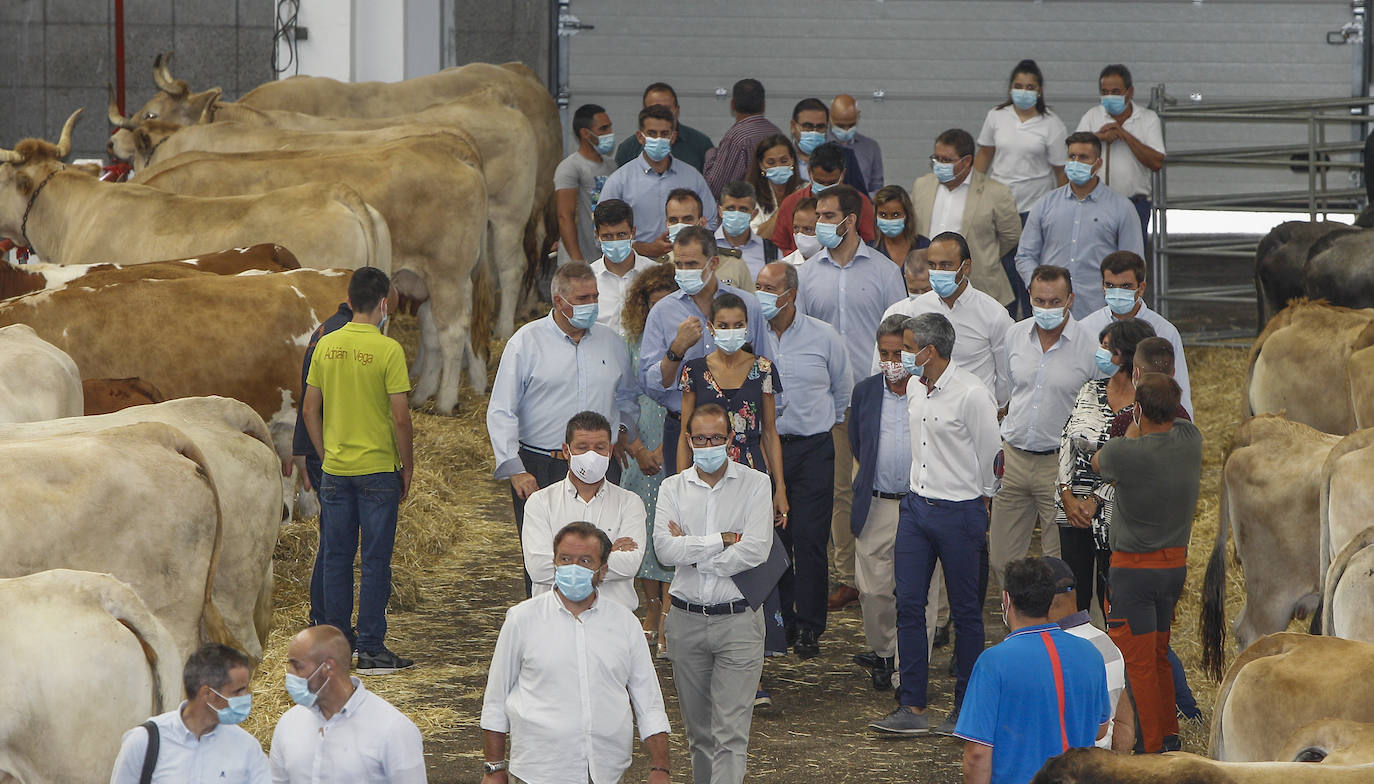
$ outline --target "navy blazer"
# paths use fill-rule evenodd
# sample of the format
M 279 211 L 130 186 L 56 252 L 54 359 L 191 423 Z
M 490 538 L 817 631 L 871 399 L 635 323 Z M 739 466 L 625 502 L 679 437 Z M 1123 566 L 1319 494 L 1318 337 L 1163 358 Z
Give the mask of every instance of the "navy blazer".
M 851 510 L 851 529 L 856 537 L 862 532 L 871 505 L 878 449 L 885 381 L 882 372 L 859 381 L 855 386 L 851 400 L 851 419 L 848 430 L 852 453 L 858 466 L 853 483 L 853 500 Z

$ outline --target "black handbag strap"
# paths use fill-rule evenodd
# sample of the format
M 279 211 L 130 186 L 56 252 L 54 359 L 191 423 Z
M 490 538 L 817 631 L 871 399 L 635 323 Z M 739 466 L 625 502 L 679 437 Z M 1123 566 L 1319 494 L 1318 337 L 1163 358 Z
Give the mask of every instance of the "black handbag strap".
M 149 720 L 143 723 L 142 727 L 146 729 L 149 735 L 147 747 L 139 780 L 141 784 L 151 784 L 153 775 L 157 764 L 160 742 L 160 736 L 158 728 L 153 720 Z

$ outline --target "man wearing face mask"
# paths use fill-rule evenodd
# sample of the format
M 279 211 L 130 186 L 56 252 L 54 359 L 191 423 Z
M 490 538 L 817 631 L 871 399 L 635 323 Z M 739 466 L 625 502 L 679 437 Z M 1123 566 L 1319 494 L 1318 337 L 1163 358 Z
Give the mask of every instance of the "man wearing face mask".
M 1040 266 L 1030 275 L 1030 297 L 1034 315 L 1008 327 L 1002 346 L 1010 384 L 1010 397 L 1001 426 L 1004 466 L 1001 487 L 992 504 L 989 536 L 990 566 L 1000 586 L 1005 563 L 1025 556 L 1038 523 L 1043 555 L 1060 556 L 1055 504 L 1058 478 L 1058 452 L 1062 433 L 1082 384 L 1100 375 L 1096 360 L 1098 337 L 1070 315 L 1076 297 L 1068 269 L 1054 266 Z
M 237 725 L 250 714 L 252 699 L 249 687 L 253 662 L 244 654 L 223 644 L 207 643 L 191 654 L 182 672 L 186 699 L 178 708 L 151 718 L 146 724 L 125 732 L 111 773 L 110 784 L 139 784 L 144 767 L 151 763 L 153 784 L 206 784 L 224 782 L 231 784 L 268 784 L 271 780 L 268 761 L 256 739 Z M 150 738 L 155 734 L 157 741 L 150 751 Z
M 810 158 L 818 148 L 827 143 L 826 138 L 829 125 L 829 110 L 823 102 L 816 98 L 807 98 L 798 102 L 794 108 L 790 127 L 792 138 L 798 153 L 798 175 L 805 180 L 812 179 Z M 843 162 L 843 183 L 854 187 L 862 193 L 869 193 L 861 168 L 853 150 L 829 141 L 840 151 Z
M 974 139 L 968 132 L 961 129 L 949 129 L 937 136 L 931 159 L 932 173 L 921 177 L 912 186 L 913 217 L 918 235 L 933 237 L 946 232 L 956 232 L 964 238 L 970 252 L 970 263 L 965 275 L 978 290 L 986 293 L 1004 306 L 1014 301 L 1013 290 L 999 259 L 1016 247 L 1021 235 L 1021 224 L 1014 197 L 1008 187 L 974 168 Z
M 750 280 L 755 279 L 765 264 L 776 261 L 780 255 L 778 247 L 770 240 L 756 235 L 751 229 L 750 222 L 757 211 L 756 193 L 752 185 L 743 181 L 732 181 L 722 189 L 720 204 L 721 215 L 720 226 L 716 232 L 717 246 L 723 250 L 730 249 L 738 252 L 748 270 Z
M 680 188 L 670 192 L 665 207 L 667 227 L 667 237 L 670 242 L 675 241 L 681 230 L 689 226 L 706 227 L 706 222 L 702 212 L 702 202 L 700 196 L 690 189 Z M 718 248 L 719 263 L 714 274 L 718 280 L 742 291 L 750 292 L 754 291 L 754 282 L 744 261 L 737 252 L 724 253 Z M 671 251 L 656 260 L 662 263 L 675 264 L 675 254 Z
M 598 244 L 593 227 L 593 210 L 597 206 L 604 183 L 617 168 L 610 157 L 615 139 L 610 118 L 603 108 L 593 103 L 578 107 L 573 117 L 572 129 L 579 142 L 577 149 L 560 163 L 554 174 L 554 181 L 560 242 L 558 261 L 560 265 L 572 261 L 582 261 L 596 256 Z
M 859 133 L 857 129 L 861 114 L 853 97 L 842 93 L 834 98 L 829 107 L 829 133 L 827 138 L 852 151 L 870 197 L 883 187 L 884 181 L 882 154 L 879 144 L 872 138 Z
M 521 534 L 525 568 L 533 583 L 532 594 L 537 596 L 552 589 L 556 578 L 550 546 L 555 532 L 569 522 L 588 521 L 603 531 L 613 540 L 612 552 L 607 561 L 607 570 L 601 590 L 604 596 L 635 610 L 639 604 L 633 581 L 642 561 L 646 539 L 645 508 L 638 495 L 605 480 L 611 457 L 612 441 L 610 424 L 600 413 L 583 410 L 568 420 L 563 448 L 568 457 L 569 470 L 565 478 L 532 494 L 526 502 L 524 527 Z
M 675 89 L 667 83 L 655 82 L 646 87 L 642 96 L 642 107 L 659 106 L 668 110 L 673 117 L 677 130 L 677 136 L 671 146 L 671 152 L 674 158 L 702 172 L 706 157 L 713 146 L 711 139 L 699 130 L 680 122 L 680 107 Z M 641 155 L 644 142 L 636 135 L 631 135 L 621 142 L 616 151 L 615 160 L 618 167 Z
M 669 783 L 668 724 L 658 680 L 640 625 L 632 612 L 617 601 L 601 601 L 600 588 L 612 556 L 612 542 L 605 532 L 591 523 L 576 520 L 560 528 L 552 540 L 554 589 L 508 609 L 490 665 L 480 721 L 484 739 L 483 784 L 505 784 L 514 779 L 532 784 L 579 781 L 619 782 L 632 762 L 633 719 L 651 756 L 648 784 Z M 506 762 L 507 739 L 511 755 Z
M 1072 276 L 1074 292 L 1073 315 L 1080 320 L 1106 304 L 1099 264 L 1109 254 L 1122 249 L 1142 256 L 1144 252 L 1140 222 L 1130 200 L 1100 182 L 1102 143 L 1094 134 L 1080 131 L 1067 136 L 1068 161 L 1065 166 L 1067 184 L 1048 193 L 1035 203 L 1028 216 L 1016 255 L 1017 272 L 1027 281 L 1039 265 L 1054 265 L 1068 269 Z
M 1143 237 L 1147 237 L 1151 203 L 1152 173 L 1161 169 L 1165 158 L 1164 142 L 1160 120 L 1153 110 L 1135 103 L 1131 73 L 1125 65 L 1114 64 L 1103 67 L 1099 77 L 1100 104 L 1088 110 L 1082 117 L 1076 131 L 1093 133 L 1106 147 L 1106 159 L 1103 169 L 1103 178 L 1108 187 L 1129 199 L 1137 212 Z
M 570 263 L 557 269 L 552 280 L 553 307 L 548 316 L 522 325 L 508 341 L 496 373 L 487 413 L 487 427 L 496 463 L 495 478 L 510 478 L 517 532 L 523 529 L 526 501 L 534 492 L 566 478 L 570 467 L 565 447 L 567 422 L 578 412 L 592 410 L 607 418 L 616 437 L 607 477 L 614 483 L 619 481 L 624 448 L 635 439 L 639 411 L 638 386 L 624 341 L 615 332 L 597 322 L 599 297 L 596 275 L 587 264 Z M 527 594 L 531 588 L 528 575 L 524 576 Z
M 719 262 L 716 242 L 710 231 L 698 226 L 689 226 L 680 231 L 674 244 L 674 262 L 679 290 L 663 298 L 651 310 L 647 318 L 640 349 L 639 381 L 646 394 L 667 409 L 663 444 L 677 444 L 681 433 L 682 394 L 680 384 L 682 366 L 685 361 L 702 357 L 714 350 L 715 342 L 707 326 L 712 300 L 726 292 L 741 297 L 746 307 L 748 342 L 759 355 L 767 356 L 765 322 L 754 296 L 720 280 L 716 272 Z M 664 470 L 669 477 L 678 471 L 675 449 L 664 449 Z
M 738 784 L 744 780 L 754 695 L 762 671 L 764 648 L 764 620 L 760 609 L 752 608 L 733 578 L 766 562 L 772 546 L 772 489 L 767 475 L 727 458 L 727 446 L 733 435 L 725 410 L 712 403 L 695 408 L 687 425 L 694 465 L 665 479 L 659 491 L 653 542 L 660 561 L 676 567 L 670 590 L 673 607 L 666 622 L 675 681 L 691 754 L 693 781 L 714 784 Z
M 591 267 L 596 276 L 598 293 L 597 322 L 624 336 L 621 314 L 627 291 L 640 273 L 655 266 L 656 261 L 633 252 L 632 244 L 635 231 L 633 209 L 622 200 L 603 200 L 594 210 L 593 219 L 601 257 L 592 263 Z
M 717 209 L 715 200 L 704 178 L 696 169 L 675 160 L 670 153 L 672 142 L 677 133 L 674 116 L 667 108 L 655 105 L 642 110 L 638 116 L 639 135 L 645 145 L 641 155 L 624 164 L 608 178 L 601 191 L 601 200 L 618 199 L 627 202 L 635 210 L 637 231 L 633 248 L 640 254 L 651 257 L 663 256 L 671 249 L 661 208 L 666 202 L 669 193 L 678 188 L 689 188 L 701 199 L 709 226 L 714 229 Z
M 1096 335 L 1112 321 L 1136 318 L 1149 324 L 1158 336 L 1166 339 L 1173 345 L 1176 371 L 1171 373 L 1182 389 L 1182 406 L 1191 415 L 1193 411 L 1187 366 L 1180 334 L 1173 324 L 1145 304 L 1146 278 L 1146 265 L 1143 257 L 1128 251 L 1117 251 L 1106 256 L 1101 263 L 1100 268 L 1107 305 L 1082 319 L 1083 327 Z
M 872 337 L 887 308 L 904 297 L 905 284 L 898 266 L 862 241 L 857 228 L 865 196 L 848 186 L 837 186 L 818 197 L 817 236 L 824 248 L 799 269 L 801 310 L 834 326 L 846 344 L 850 389 L 863 376 L 872 354 Z M 854 587 L 854 542 L 850 522 L 852 495 L 852 457 L 849 450 L 848 413 L 844 421 L 832 430 L 835 444 L 834 501 L 831 530 L 834 543 L 832 567 L 833 590 L 829 606 L 833 611 L 859 600 Z
M 846 158 L 844 150 L 836 143 L 825 143 L 815 148 L 810 157 L 810 183 L 788 195 L 780 204 L 772 240 L 786 255 L 799 247 L 794 237 L 793 214 L 801 201 L 819 197 L 824 191 L 841 184 L 848 184 Z M 872 202 L 862 190 L 858 190 L 862 203 L 858 227 L 859 233 L 864 242 L 871 243 L 876 239 L 876 215 Z
M 412 721 L 379 695 L 367 689 L 360 679 L 350 676 L 350 654 L 347 638 L 334 626 L 322 625 L 309 627 L 296 634 L 289 643 L 285 689 L 295 705 L 279 717 L 273 733 L 270 758 L 273 784 L 423 784 L 427 781 L 421 734 Z
M 830 533 L 835 451 L 831 430 L 844 421 L 852 387 L 845 344 L 831 324 L 797 311 L 798 268 L 790 264 L 777 262 L 766 265 L 758 276 L 756 293 L 763 317 L 768 319 L 769 356 L 773 358 L 781 378 L 783 402 L 777 421 L 789 511 L 787 523 L 779 533 L 793 563 L 778 585 L 785 624 L 793 635 L 795 652 L 803 659 L 819 655 L 818 637 L 826 630 L 828 583 L 826 551 Z
M 792 213 L 793 234 L 795 249 L 784 258 L 785 262 L 798 266 L 813 257 L 822 247 L 815 235 L 816 213 L 816 199 L 812 196 L 797 202 Z
M 743 179 L 749 169 L 756 147 L 761 140 L 782 132 L 764 116 L 766 104 L 764 87 L 757 79 L 747 78 L 738 81 L 733 85 L 730 109 L 736 121 L 721 138 L 720 143 L 707 153 L 703 173 L 713 193 L 719 196 L 726 184 Z

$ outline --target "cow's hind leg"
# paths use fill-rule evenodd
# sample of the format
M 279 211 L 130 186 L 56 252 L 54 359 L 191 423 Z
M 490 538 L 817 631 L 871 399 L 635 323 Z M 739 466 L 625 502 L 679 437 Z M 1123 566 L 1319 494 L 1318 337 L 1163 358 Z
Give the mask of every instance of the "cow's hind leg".
M 419 342 L 422 349 L 417 354 L 417 365 L 413 373 L 415 379 L 410 403 L 412 407 L 418 408 L 437 395 L 440 386 L 443 359 L 439 333 L 434 314 L 432 301 L 427 301 L 418 308 L 417 317 L 419 328 Z
M 490 255 L 497 273 L 500 296 L 500 305 L 495 327 L 497 339 L 505 340 L 513 334 L 516 310 L 520 300 L 527 261 L 523 251 L 522 235 L 524 227 L 520 221 L 502 217 L 494 217 L 490 224 Z
M 438 347 L 435 355 L 440 359 L 439 380 L 435 408 L 437 414 L 453 415 L 459 399 L 460 376 L 464 357 L 474 354 L 470 341 L 469 322 L 471 316 L 472 282 L 467 276 L 457 279 L 431 283 L 430 290 L 433 321 L 437 336 Z M 477 362 L 482 368 L 485 381 L 485 366 Z

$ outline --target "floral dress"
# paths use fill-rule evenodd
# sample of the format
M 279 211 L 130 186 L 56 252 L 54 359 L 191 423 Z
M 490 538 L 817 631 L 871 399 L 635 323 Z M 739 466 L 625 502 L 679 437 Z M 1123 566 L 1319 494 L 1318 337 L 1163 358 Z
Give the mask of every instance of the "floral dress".
M 727 449 L 729 459 L 760 471 L 767 472 L 762 446 L 762 414 L 764 395 L 778 394 L 783 390 L 776 369 L 768 358 L 756 356 L 741 386 L 735 389 L 724 389 L 718 384 L 704 357 L 685 362 L 681 379 L 681 389 L 695 392 L 695 403 L 697 407 L 713 403 L 721 406 L 729 414 L 734 437 Z
M 646 512 L 646 548 L 637 578 L 665 582 L 671 582 L 674 572 L 673 568 L 661 564 L 656 557 L 653 545 L 653 530 L 658 492 L 665 475 L 662 467 L 656 475 L 646 476 L 640 471 L 637 461 L 631 459 L 628 466 L 622 473 L 621 486 L 636 493 L 644 503 Z M 643 445 L 651 450 L 662 444 L 665 409 L 647 395 L 639 395 L 640 412 L 638 422 L 638 431 Z M 631 357 L 631 367 L 638 367 L 639 343 L 626 339 Z M 676 449 L 675 444 L 668 447 Z
M 1099 551 L 1109 551 L 1108 534 L 1113 504 L 1110 493 L 1098 493 L 1105 484 L 1103 479 L 1091 466 L 1091 456 L 1107 442 L 1112 421 L 1118 412 L 1111 408 L 1107 394 L 1109 378 L 1087 381 L 1080 390 L 1073 409 L 1062 433 L 1059 460 L 1058 483 L 1070 485 L 1072 494 L 1081 498 L 1097 492 L 1099 499 L 1098 510 L 1092 519 L 1092 528 L 1095 545 Z M 1069 525 L 1062 501 L 1056 492 L 1056 521 L 1061 527 Z M 1093 445 L 1091 452 L 1080 451 L 1077 445 L 1083 442 Z

